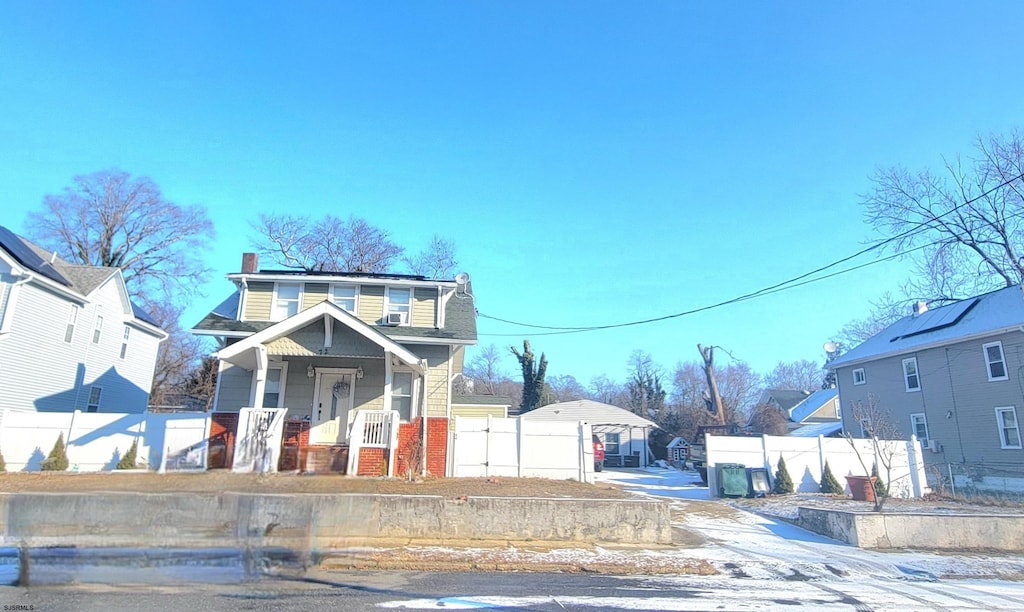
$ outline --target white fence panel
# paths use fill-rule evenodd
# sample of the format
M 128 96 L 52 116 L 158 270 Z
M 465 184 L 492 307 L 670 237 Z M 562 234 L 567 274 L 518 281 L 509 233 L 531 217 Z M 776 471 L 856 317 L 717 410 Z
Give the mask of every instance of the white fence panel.
M 134 442 L 138 440 L 137 465 L 155 469 L 160 466 L 166 452 L 171 468 L 206 469 L 206 447 L 209 434 L 210 415 L 199 413 L 87 413 L 80 412 L 58 413 L 6 410 L 0 422 L 0 449 L 3 453 L 8 471 L 39 471 L 41 463 L 51 451 L 59 435 L 63 433 L 70 470 L 83 472 L 113 470 Z
M 866 476 L 877 461 L 880 476 L 890 481 L 890 494 L 894 497 L 919 497 L 925 493 L 925 479 L 923 461 L 919 443 L 914 437 L 909 441 L 878 441 L 880 448 L 887 445 L 892 447 L 891 469 L 888 474 L 883 461 L 875 460 L 875 451 L 871 440 L 854 439 L 852 447 L 849 440 L 833 438 L 804 438 L 784 436 L 741 437 L 737 436 L 708 436 L 706 445 L 709 470 L 709 491 L 716 496 L 718 487 L 715 467 L 720 464 L 732 463 L 752 467 L 764 467 L 774 479 L 780 455 L 784 459 L 797 492 L 818 492 L 826 460 L 832 472 L 845 487 L 845 476 L 852 475 Z
M 238 428 L 236 437 L 232 470 L 236 472 L 258 472 L 263 473 L 276 472 L 280 456 L 283 433 L 284 418 L 287 410 L 282 408 L 242 408 L 239 412 Z
M 455 417 L 450 442 L 452 446 L 452 474 L 456 477 L 515 476 L 593 481 L 593 455 L 590 425 L 577 422 L 559 422 L 529 421 L 518 417 L 508 418 L 480 417 Z

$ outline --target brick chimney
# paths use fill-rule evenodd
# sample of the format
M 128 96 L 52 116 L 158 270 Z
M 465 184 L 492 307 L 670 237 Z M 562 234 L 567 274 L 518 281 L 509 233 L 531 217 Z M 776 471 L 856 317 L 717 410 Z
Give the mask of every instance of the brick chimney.
M 248 252 L 243 254 L 241 272 L 247 274 L 256 273 L 258 270 L 258 254 L 256 253 Z

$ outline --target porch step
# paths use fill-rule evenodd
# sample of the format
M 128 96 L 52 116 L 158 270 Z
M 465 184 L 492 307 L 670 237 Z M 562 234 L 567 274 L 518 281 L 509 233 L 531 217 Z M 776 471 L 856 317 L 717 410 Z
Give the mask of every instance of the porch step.
M 301 448 L 299 454 L 300 459 L 298 469 L 307 473 L 336 473 L 345 474 L 347 467 L 349 449 L 348 445 L 318 445 Z

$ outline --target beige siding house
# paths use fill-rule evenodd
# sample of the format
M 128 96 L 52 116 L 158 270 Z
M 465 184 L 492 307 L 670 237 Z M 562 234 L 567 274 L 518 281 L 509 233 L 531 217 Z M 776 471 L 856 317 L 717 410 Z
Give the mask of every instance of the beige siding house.
M 475 307 L 467 274 L 457 280 L 439 280 L 410 275 L 359 273 L 277 271 L 257 270 L 254 254 L 244 256 L 242 272 L 227 275 L 237 290 L 192 329 L 195 334 L 215 337 L 219 343 L 219 377 L 214 403 L 215 412 L 237 412 L 243 408 L 285 408 L 287 420 L 301 429 L 303 446 L 347 449 L 359 413 L 385 413 L 406 427 L 401 431 L 420 431 L 416 438 L 428 443 L 423 419 L 449 419 L 452 414 L 452 377 L 461 370 L 465 346 L 476 343 Z M 444 466 L 434 466 L 429 471 L 443 474 Z M 385 463 L 402 460 L 402 455 L 386 458 Z M 394 471 L 394 464 L 382 468 Z
M 0 226 L 0 412 L 6 409 L 63 412 L 78 410 L 88 412 L 142 413 L 147 407 L 159 345 L 167 336 L 144 312 L 131 302 L 120 269 L 72 264 Z
M 920 303 L 913 313 L 831 362 L 837 376 L 845 431 L 858 437 L 863 429 L 854 416 L 853 406 L 873 403 L 890 412 L 894 424 L 907 440 L 912 434 L 920 440 L 930 478 L 953 475 L 959 485 L 969 484 L 983 488 L 1024 490 L 1024 447 L 1019 419 L 1024 413 L 1024 293 L 1020 286 L 1013 286 L 932 310 Z

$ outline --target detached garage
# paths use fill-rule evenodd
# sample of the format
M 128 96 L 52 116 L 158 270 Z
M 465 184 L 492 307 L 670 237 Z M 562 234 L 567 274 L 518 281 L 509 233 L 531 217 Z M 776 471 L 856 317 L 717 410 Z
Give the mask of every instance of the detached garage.
M 591 400 L 575 400 L 547 405 L 522 414 L 522 418 L 532 421 L 562 421 L 577 422 L 582 421 L 590 424 L 593 432 L 601 439 L 605 449 L 605 467 L 645 467 L 653 461 L 648 444 L 649 433 L 658 427 L 655 423 L 619 407 Z

